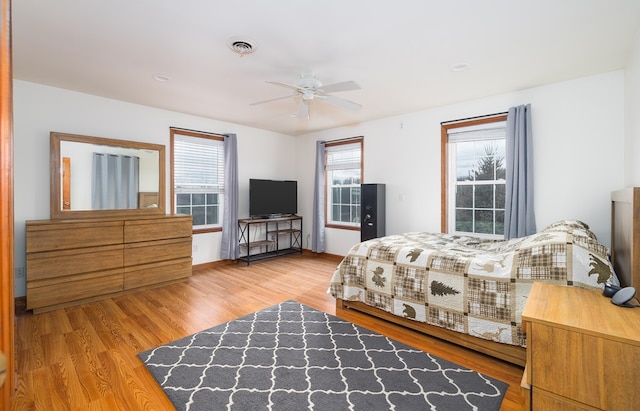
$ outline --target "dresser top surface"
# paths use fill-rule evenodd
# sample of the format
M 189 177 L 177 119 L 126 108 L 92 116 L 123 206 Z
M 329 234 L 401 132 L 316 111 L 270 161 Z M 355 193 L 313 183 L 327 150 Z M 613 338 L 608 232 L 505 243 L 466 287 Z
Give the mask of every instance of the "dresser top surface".
M 130 221 L 140 221 L 142 222 L 150 220 L 160 220 L 183 219 L 191 219 L 192 215 L 155 215 L 151 216 L 146 216 L 126 218 L 107 218 L 75 219 L 64 219 L 26 220 L 26 225 L 44 225 L 51 224 L 49 225 L 64 224 L 97 223 L 106 223 Z
M 609 339 L 623 341 L 631 344 L 640 346 L 640 308 L 627 308 L 614 305 L 599 291 L 536 282 L 533 285 L 522 315 L 523 322 L 539 323 Z

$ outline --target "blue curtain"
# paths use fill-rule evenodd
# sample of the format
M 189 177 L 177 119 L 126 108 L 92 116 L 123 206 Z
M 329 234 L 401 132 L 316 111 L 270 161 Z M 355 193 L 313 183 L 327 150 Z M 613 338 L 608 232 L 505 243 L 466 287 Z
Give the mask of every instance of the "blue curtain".
M 139 158 L 134 156 L 99 153 L 93 153 L 92 182 L 92 210 L 119 209 L 133 209 L 138 208 L 139 174 Z
M 533 175 L 533 158 L 532 139 L 531 106 L 528 104 L 510 108 L 508 112 L 506 129 L 506 181 L 504 231 L 505 239 L 518 238 L 536 233 L 536 227 L 534 210 Z
M 312 237 L 312 251 L 314 252 L 321 253 L 325 251 L 325 230 L 324 193 L 324 159 L 325 141 L 316 141 L 316 153 L 315 176 L 314 187 L 313 210 Z
M 237 149 L 237 138 L 235 134 L 226 134 L 224 142 L 224 195 L 221 249 L 221 259 L 237 259 L 239 255 L 238 230 L 238 172 Z

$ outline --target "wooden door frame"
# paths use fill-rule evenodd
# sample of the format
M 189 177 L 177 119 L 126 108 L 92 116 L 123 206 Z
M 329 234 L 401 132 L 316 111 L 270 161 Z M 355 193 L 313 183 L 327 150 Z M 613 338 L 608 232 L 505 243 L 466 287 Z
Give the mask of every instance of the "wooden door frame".
M 70 191 L 71 185 L 70 179 L 71 175 L 71 157 L 63 157 L 62 160 L 62 210 L 72 210 L 71 203 Z
M 1 0 L 0 45 L 0 257 L 0 349 L 7 358 L 7 369 L 5 382 L 0 389 L 0 409 L 9 410 L 15 386 L 14 341 L 14 325 L 15 313 L 14 290 L 14 242 L 13 183 L 13 115 L 11 30 L 11 0 Z

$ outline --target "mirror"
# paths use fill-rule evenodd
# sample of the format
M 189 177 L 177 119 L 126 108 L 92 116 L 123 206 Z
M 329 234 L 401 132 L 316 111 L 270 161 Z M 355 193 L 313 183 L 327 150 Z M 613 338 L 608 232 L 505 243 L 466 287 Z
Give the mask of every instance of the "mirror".
M 126 217 L 165 214 L 165 145 L 51 132 L 50 137 L 51 150 L 50 154 L 51 208 L 51 219 Z

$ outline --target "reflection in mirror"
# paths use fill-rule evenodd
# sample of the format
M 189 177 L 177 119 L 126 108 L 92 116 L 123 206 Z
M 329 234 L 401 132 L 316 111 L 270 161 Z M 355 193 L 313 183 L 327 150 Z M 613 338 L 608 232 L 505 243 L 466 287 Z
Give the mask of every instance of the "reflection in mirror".
M 164 146 L 153 144 L 51 132 L 51 218 L 88 218 L 154 214 L 164 214 L 164 160 Z
M 60 141 L 60 155 L 63 161 L 62 187 L 63 187 L 61 206 L 65 209 L 78 210 L 123 209 L 130 208 L 157 207 L 157 194 L 159 186 L 159 152 L 155 150 L 149 150 L 121 147 L 115 147 L 71 141 Z M 143 192 L 145 197 L 144 204 L 138 200 Z M 155 193 L 156 201 L 150 201 L 150 196 Z

